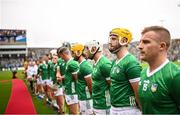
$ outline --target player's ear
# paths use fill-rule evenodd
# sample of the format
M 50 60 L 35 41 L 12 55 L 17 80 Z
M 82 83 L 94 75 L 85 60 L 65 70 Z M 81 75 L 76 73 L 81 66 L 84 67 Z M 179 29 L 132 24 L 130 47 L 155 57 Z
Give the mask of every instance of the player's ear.
M 160 50 L 166 50 L 167 48 L 167 46 L 165 42 L 161 42 L 160 45 Z

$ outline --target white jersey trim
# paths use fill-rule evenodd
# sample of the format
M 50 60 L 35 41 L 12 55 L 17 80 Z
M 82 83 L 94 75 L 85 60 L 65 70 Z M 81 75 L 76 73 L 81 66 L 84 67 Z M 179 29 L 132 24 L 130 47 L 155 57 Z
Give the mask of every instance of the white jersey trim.
M 148 66 L 146 73 L 148 78 L 149 77 L 150 77 L 163 68 L 169 61 L 167 58 L 165 62 L 164 62 L 157 68 L 151 72 L 150 71 L 149 67 Z
M 96 65 L 103 56 L 102 54 L 95 63 L 94 65 Z
M 84 76 L 84 78 L 88 78 L 91 77 L 91 74 Z
M 140 77 L 132 79 L 130 79 L 129 82 L 132 83 L 140 81 Z
M 78 64 L 80 65 L 85 61 L 87 60 L 85 59 L 84 59 Z
M 110 80 L 110 77 L 109 77 L 107 78 L 106 79 L 106 80 Z
M 78 69 L 76 72 L 72 72 L 72 74 L 76 74 L 80 71 Z

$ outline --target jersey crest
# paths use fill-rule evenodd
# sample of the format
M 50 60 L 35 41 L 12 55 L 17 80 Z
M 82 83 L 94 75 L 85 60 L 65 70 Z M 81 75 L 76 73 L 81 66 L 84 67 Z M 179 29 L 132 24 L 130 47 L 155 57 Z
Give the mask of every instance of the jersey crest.
M 156 92 L 158 85 L 158 84 L 153 83 L 151 87 L 151 91 L 153 92 Z
M 120 68 L 118 67 L 114 67 L 113 70 L 112 74 L 113 73 L 117 73 L 117 74 L 120 72 Z

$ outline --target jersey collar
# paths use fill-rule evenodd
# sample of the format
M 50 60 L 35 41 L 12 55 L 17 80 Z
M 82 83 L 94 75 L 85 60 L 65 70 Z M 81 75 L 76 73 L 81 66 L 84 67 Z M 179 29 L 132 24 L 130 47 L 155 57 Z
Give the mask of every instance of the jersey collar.
M 78 64 L 80 65 L 85 61 L 87 60 L 85 59 L 84 59 Z
M 45 62 L 47 61 L 43 61 L 43 64 L 47 65 L 48 63 Z
M 103 56 L 102 54 L 98 59 L 94 65 L 96 65 Z
M 121 59 L 115 61 L 116 65 L 117 64 L 126 57 L 129 53 L 128 51 Z
M 74 59 L 72 58 L 70 58 L 67 62 L 67 64 L 72 60 Z
M 164 62 L 157 68 L 151 72 L 150 71 L 149 66 L 147 69 L 146 73 L 147 77 L 150 77 L 157 72 L 163 68 L 169 61 L 167 58 L 165 62 Z

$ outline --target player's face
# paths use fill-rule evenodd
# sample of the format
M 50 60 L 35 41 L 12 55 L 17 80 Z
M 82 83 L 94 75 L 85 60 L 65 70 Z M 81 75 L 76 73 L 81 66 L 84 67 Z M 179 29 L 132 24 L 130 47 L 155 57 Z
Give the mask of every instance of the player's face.
M 38 61 L 37 59 L 36 64 L 39 65 L 40 63 L 39 59 Z
M 152 31 L 150 31 L 148 32 L 143 35 L 142 36 L 140 40 L 140 42 L 138 46 L 138 47 L 140 51 L 140 58 L 141 60 L 149 62 L 150 61 L 153 59 L 159 54 L 160 50 L 160 45 L 158 41 L 159 36 L 154 32 Z
M 74 59 L 74 60 L 78 61 L 79 57 L 78 55 L 77 57 L 77 52 L 71 51 L 72 55 L 72 56 Z
M 52 61 L 55 65 L 56 64 L 58 60 L 58 56 L 54 55 L 52 59 Z
M 87 58 L 89 58 L 90 52 L 90 51 L 88 46 L 85 46 L 84 52 L 87 54 Z
M 60 55 L 60 59 L 61 57 L 64 61 L 65 57 L 63 53 L 58 54 Z
M 110 35 L 109 37 L 109 41 L 108 45 L 110 53 L 111 52 L 113 52 L 120 47 L 119 42 L 118 36 L 116 35 Z
M 91 48 L 87 46 L 85 46 L 84 53 L 86 54 L 86 58 L 93 59 L 94 54 L 96 51 L 97 50 L 96 47 L 91 47 Z
M 43 58 L 44 61 L 48 61 L 49 60 L 48 56 L 45 55 Z

